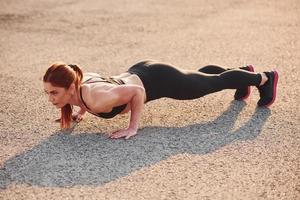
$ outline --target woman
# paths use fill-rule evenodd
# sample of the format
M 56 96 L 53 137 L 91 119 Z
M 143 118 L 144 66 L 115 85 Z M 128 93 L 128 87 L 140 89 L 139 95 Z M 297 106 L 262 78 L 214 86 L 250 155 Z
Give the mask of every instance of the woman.
M 260 73 L 254 73 L 254 69 L 251 65 L 237 69 L 227 69 L 213 65 L 206 66 L 196 71 L 191 71 L 179 69 L 171 65 L 148 60 L 137 63 L 129 68 L 127 72 L 114 77 L 104 78 L 95 73 L 87 73 L 83 74 L 82 70 L 76 65 L 69 65 L 62 63 L 56 63 L 49 67 L 43 78 L 45 91 L 49 96 L 49 100 L 52 104 L 61 109 L 61 128 L 69 128 L 72 118 L 79 122 L 85 113 L 89 112 L 97 116 L 104 118 L 112 118 L 118 114 L 122 114 L 131 111 L 129 128 L 117 131 L 111 134 L 111 138 L 123 138 L 127 139 L 136 134 L 138 129 L 138 125 L 143 107 L 146 102 L 165 97 L 181 100 L 195 99 L 205 95 L 226 89 L 237 89 L 234 98 L 237 100 L 243 100 L 249 96 L 250 92 L 250 86 L 256 86 L 260 94 L 260 99 L 257 104 L 260 106 L 268 107 L 273 103 L 276 97 L 276 91 L 278 79 L 278 73 L 275 71 Z M 72 113 L 72 105 L 80 107 L 79 113 Z

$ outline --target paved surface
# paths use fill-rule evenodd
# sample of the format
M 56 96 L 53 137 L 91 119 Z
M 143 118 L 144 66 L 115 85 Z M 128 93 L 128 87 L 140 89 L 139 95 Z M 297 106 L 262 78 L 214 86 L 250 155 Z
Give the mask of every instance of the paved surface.
M 273 0 L 238 0 L 216 1 L 192 0 L 188 1 L 172 0 L 131 0 L 100 1 L 56 0 L 1 0 L 0 5 L 0 82 L 0 105 L 0 199 L 191 199 L 300 199 L 300 83 L 299 79 L 300 53 L 300 2 L 296 0 L 279 1 Z M 228 67 L 237 67 L 251 63 L 257 72 L 276 68 L 280 76 L 277 102 L 269 109 L 256 109 L 256 103 L 259 95 L 254 88 L 251 97 L 245 102 L 232 101 L 234 91 L 227 90 L 192 101 L 179 101 L 163 99 L 147 104 L 144 111 L 139 134 L 129 141 L 108 139 L 105 134 L 128 124 L 128 115 L 105 121 L 89 115 L 70 132 L 60 132 L 57 123 L 53 122 L 60 113 L 50 106 L 43 94 L 42 76 L 48 66 L 56 61 L 78 64 L 86 71 L 98 72 L 104 75 L 114 75 L 122 72 L 137 61 L 149 58 L 167 62 L 187 69 L 194 69 L 209 64 L 217 64 Z

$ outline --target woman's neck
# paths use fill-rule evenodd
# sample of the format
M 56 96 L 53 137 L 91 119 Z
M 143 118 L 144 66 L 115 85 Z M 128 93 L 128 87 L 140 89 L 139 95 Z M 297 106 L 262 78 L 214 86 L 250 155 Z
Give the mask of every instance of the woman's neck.
M 79 96 L 79 92 L 80 94 L 79 88 L 71 97 L 69 101 L 69 104 L 81 107 L 83 107 L 83 104 L 80 97 Z

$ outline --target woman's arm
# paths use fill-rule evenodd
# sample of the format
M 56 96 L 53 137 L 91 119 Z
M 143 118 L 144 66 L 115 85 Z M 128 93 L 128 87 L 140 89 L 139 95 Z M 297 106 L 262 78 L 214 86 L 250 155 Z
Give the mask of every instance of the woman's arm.
M 97 112 L 104 112 L 108 109 L 121 105 L 126 104 L 130 104 L 131 109 L 131 113 L 129 127 L 125 129 L 114 132 L 110 137 L 113 138 L 120 138 L 124 137 L 127 139 L 136 134 L 138 129 L 140 119 L 144 104 L 145 98 L 145 92 L 144 88 L 139 86 L 133 85 L 121 85 L 113 88 L 107 91 L 102 91 L 96 92 L 94 99 L 99 99 L 93 103 L 93 110 Z
M 125 139 L 129 139 L 132 136 L 136 135 L 139 126 L 139 122 L 141 118 L 142 110 L 143 110 L 145 94 L 144 93 L 144 89 L 140 87 L 135 89 L 134 88 L 133 95 L 129 103 L 131 108 L 131 113 L 129 127 L 126 129 L 120 130 L 113 133 L 110 137 L 111 138 L 120 138 L 125 137 Z
M 79 111 L 77 113 L 76 111 L 72 113 L 72 119 L 77 122 L 80 122 L 83 118 L 83 117 L 86 112 L 86 110 L 80 107 Z

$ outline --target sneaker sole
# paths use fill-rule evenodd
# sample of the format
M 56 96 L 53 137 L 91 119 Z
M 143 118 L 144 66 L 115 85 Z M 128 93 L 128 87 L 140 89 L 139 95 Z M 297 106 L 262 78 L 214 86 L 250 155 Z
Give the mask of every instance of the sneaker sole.
M 248 86 L 247 89 L 247 95 L 246 95 L 242 98 L 236 100 L 242 101 L 246 99 L 250 96 L 251 92 L 251 86 Z M 254 72 L 254 68 L 253 65 L 248 65 L 249 71 L 250 72 Z
M 274 71 L 274 75 L 273 90 L 273 97 L 272 101 L 268 104 L 263 107 L 268 107 L 272 105 L 274 102 L 276 98 L 277 92 L 277 85 L 279 76 L 277 71 Z

